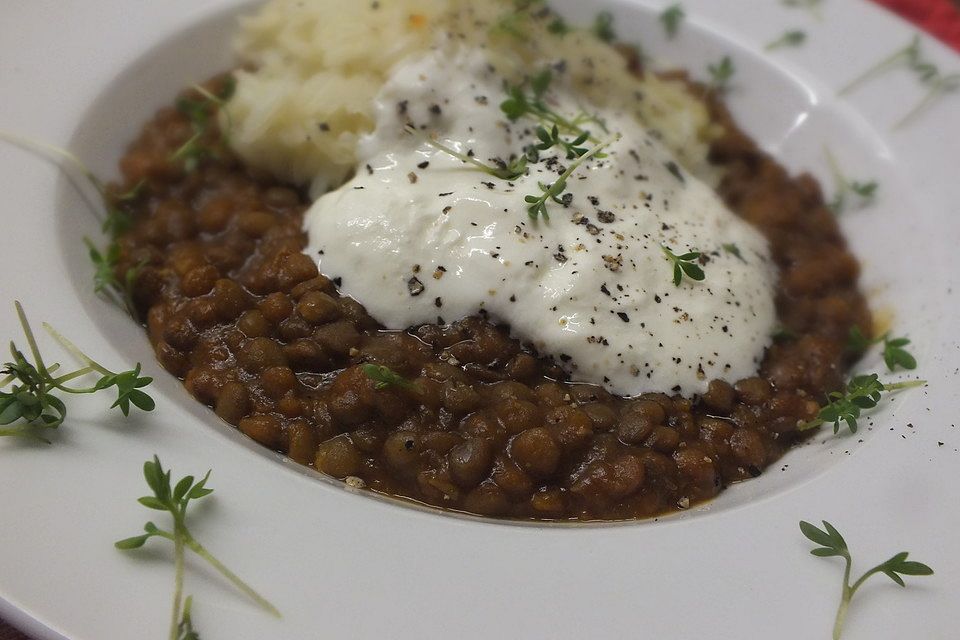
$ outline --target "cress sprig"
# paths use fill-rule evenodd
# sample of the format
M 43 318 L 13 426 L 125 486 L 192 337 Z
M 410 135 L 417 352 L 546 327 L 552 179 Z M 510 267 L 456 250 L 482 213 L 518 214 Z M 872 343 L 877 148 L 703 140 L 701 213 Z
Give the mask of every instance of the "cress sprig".
M 944 74 L 935 64 L 924 58 L 919 35 L 915 35 L 907 45 L 891 54 L 856 77 L 839 91 L 839 95 L 847 95 L 868 81 L 886 73 L 898 66 L 904 64 L 928 90 L 924 97 L 894 125 L 895 129 L 904 126 L 942 95 L 960 88 L 960 72 Z
M 679 28 L 686 15 L 684 10 L 681 4 L 677 3 L 670 6 L 663 10 L 659 17 L 659 21 L 663 24 L 666 33 L 669 39 L 673 39 L 679 31 Z
M 852 598 L 860 587 L 872 576 L 879 573 L 884 574 L 901 587 L 906 587 L 902 576 L 929 576 L 935 572 L 924 563 L 908 560 L 908 552 L 901 552 L 867 571 L 851 585 L 850 580 L 852 565 L 852 557 L 846 542 L 837 529 L 824 519 L 822 529 L 806 521 L 800 521 L 799 526 L 802 533 L 805 537 L 819 546 L 811 550 L 810 554 L 820 557 L 840 557 L 844 559 L 845 565 L 840 602 L 837 611 L 832 634 L 833 640 L 840 640 L 845 620 Z
M 674 254 L 670 248 L 664 245 L 660 245 L 665 257 L 673 266 L 673 276 L 672 280 L 675 286 L 679 286 L 684 276 L 696 281 L 702 281 L 706 278 L 705 273 L 698 262 L 701 256 L 701 252 L 695 250 L 680 255 Z
M 851 198 L 856 200 L 855 204 L 857 209 L 863 208 L 871 204 L 875 201 L 879 187 L 877 180 L 854 180 L 847 177 L 841 169 L 836 158 L 829 148 L 825 148 L 824 152 L 827 158 L 829 168 L 832 175 L 836 190 L 834 196 L 827 206 L 834 213 L 839 215 L 847 209 Z
M 886 365 L 891 372 L 899 366 L 907 370 L 912 370 L 916 368 L 917 362 L 914 356 L 904 348 L 911 343 L 907 337 L 891 338 L 889 332 L 875 338 L 869 338 L 865 336 L 858 326 L 853 326 L 849 331 L 846 348 L 855 353 L 862 353 L 868 350 L 873 345 L 882 343 L 883 347 L 881 353 Z
M 614 20 L 612 14 L 606 11 L 602 11 L 597 14 L 592 27 L 592 31 L 595 36 L 603 42 L 610 43 L 616 40 L 616 34 L 613 27 Z
M 225 140 L 229 137 L 231 117 L 229 111 L 224 108 L 235 92 L 236 82 L 234 76 L 226 76 L 219 90 L 214 94 L 202 86 L 194 85 L 193 90 L 201 97 L 197 98 L 182 97 L 176 103 L 176 109 L 188 118 L 194 133 L 185 143 L 171 154 L 171 161 L 183 161 L 184 170 L 188 172 L 195 170 L 201 160 L 210 153 L 210 148 L 202 143 L 203 138 L 208 134 L 215 120 L 214 116 L 219 109 L 224 111 L 228 125 L 223 135 Z
M 820 410 L 816 418 L 800 425 L 797 430 L 802 431 L 816 428 L 823 424 L 832 424 L 834 434 L 839 433 L 841 423 L 845 423 L 852 434 L 858 431 L 858 421 L 863 410 L 871 409 L 877 406 L 884 392 L 888 393 L 921 386 L 926 384 L 926 380 L 917 380 L 892 383 L 880 381 L 877 373 L 853 376 L 840 391 L 830 392 L 827 397 L 828 402 Z
M 546 31 L 550 34 L 562 37 L 574 30 L 563 18 L 552 10 L 544 0 L 514 0 L 512 9 L 499 16 L 489 29 L 490 34 L 504 34 L 524 42 L 534 42 L 534 36 L 531 32 L 530 27 L 533 21 L 546 22 Z M 616 34 L 613 26 L 614 18 L 608 11 L 598 13 L 589 28 L 590 34 L 607 43 L 616 41 Z
M 578 157 L 572 162 L 566 168 L 555 181 L 549 184 L 538 181 L 538 185 L 542 192 L 540 195 L 528 194 L 524 199 L 528 205 L 527 211 L 530 218 L 535 221 L 539 216 L 549 221 L 549 216 L 547 208 L 547 201 L 550 200 L 564 206 L 569 205 L 572 200 L 572 194 L 566 192 L 567 180 L 573 172 L 589 159 L 597 155 L 607 146 L 620 139 L 620 134 L 598 144 Z
M 115 193 L 102 181 L 74 154 L 67 150 L 39 141 L 0 131 L 0 139 L 17 145 L 42 155 L 51 156 L 58 164 L 75 169 L 97 194 L 103 205 L 103 211 L 94 211 L 101 225 L 101 230 L 109 237 L 109 242 L 105 248 L 99 250 L 91 240 L 85 238 L 89 257 L 95 268 L 94 283 L 95 291 L 132 315 L 136 316 L 132 295 L 132 288 L 144 264 L 140 263 L 128 267 L 118 275 L 121 251 L 115 237 L 129 229 L 133 223 L 132 217 L 123 205 L 139 198 L 146 186 L 142 180 L 124 193 Z
M 57 429 L 67 417 L 67 407 L 57 393 L 76 394 L 90 394 L 115 388 L 117 396 L 111 407 L 120 409 L 124 416 L 128 416 L 132 406 L 144 411 L 153 411 L 156 402 L 142 389 L 152 382 L 151 377 L 141 375 L 141 366 L 138 362 L 133 370 L 116 373 L 106 368 L 79 350 L 76 346 L 44 322 L 44 327 L 62 347 L 84 364 L 70 373 L 60 373 L 61 365 L 57 363 L 47 364 L 42 357 L 34 334 L 20 303 L 15 301 L 16 310 L 27 343 L 32 361 L 11 340 L 10 349 L 13 360 L 3 365 L 0 389 L 13 385 L 9 391 L 0 391 L 0 432 L 0 436 L 19 436 L 50 443 L 41 433 L 41 429 Z M 83 376 L 100 376 L 93 385 L 84 387 L 67 384 Z
M 553 15 L 543 0 L 514 0 L 513 5 L 513 10 L 503 13 L 490 28 L 491 34 L 502 33 L 513 37 L 519 40 L 527 40 L 530 36 L 527 28 L 530 19 L 534 17 L 532 10 L 536 9 L 538 16 L 541 11 L 547 12 L 549 15 Z M 555 18 L 560 20 L 564 29 L 567 25 L 560 18 Z
M 548 66 L 521 84 L 504 86 L 508 97 L 500 103 L 500 109 L 509 120 L 514 121 L 526 116 L 537 121 L 545 129 L 555 126 L 560 132 L 578 137 L 587 132 L 587 137 L 577 144 L 587 141 L 597 144 L 601 141 L 580 125 L 589 122 L 595 122 L 604 130 L 604 125 L 594 116 L 582 111 L 572 119 L 567 118 L 558 113 L 545 103 L 544 97 L 553 80 L 553 74 Z
M 781 3 L 785 6 L 808 11 L 816 20 L 820 21 L 822 18 L 821 7 L 823 0 L 781 0 Z
M 799 30 L 788 30 L 779 37 L 765 45 L 765 51 L 771 51 L 786 47 L 798 47 L 805 43 L 807 37 L 806 32 Z
M 168 512 L 172 518 L 173 530 L 162 529 L 152 522 L 147 522 L 144 526 L 145 533 L 118 541 L 114 547 L 123 550 L 140 549 L 149 539 L 157 537 L 166 539 L 174 543 L 174 561 L 175 571 L 174 594 L 169 635 L 170 640 L 190 638 L 189 632 L 196 636 L 190 618 L 190 597 L 184 605 L 183 596 L 184 562 L 185 550 L 190 550 L 209 564 L 236 587 L 269 613 L 279 618 L 280 614 L 277 608 L 236 575 L 199 543 L 189 530 L 186 523 L 188 507 L 192 501 L 202 499 L 214 491 L 206 486 L 210 470 L 197 482 L 193 476 L 185 476 L 173 486 L 170 470 L 164 470 L 158 457 L 154 455 L 153 459 L 144 463 L 143 475 L 153 494 L 137 499 L 141 505 L 150 509 Z
M 746 263 L 746 259 L 742 256 L 741 252 L 737 244 L 733 243 L 723 243 L 721 246 L 724 252 L 734 256 L 741 262 Z
M 719 62 L 708 65 L 707 69 L 710 77 L 709 90 L 719 93 L 726 92 L 729 88 L 730 81 L 735 73 L 735 65 L 729 55 L 724 55 Z
M 200 636 L 193 628 L 191 613 L 192 613 L 192 596 L 188 596 L 184 599 L 182 616 L 177 627 L 177 633 L 176 640 L 200 640 Z
M 133 288 L 145 264 L 141 262 L 126 269 L 118 276 L 121 254 L 121 250 L 118 242 L 112 241 L 102 251 L 88 238 L 83 238 L 88 250 L 88 255 L 94 267 L 94 292 L 103 296 L 131 315 L 136 317 L 136 309 L 133 297 Z
M 571 31 L 571 28 L 563 18 L 559 16 L 554 16 L 548 24 L 547 27 L 547 31 L 552 34 L 561 36 L 565 35 Z
M 409 123 L 405 128 L 405 132 L 419 138 L 422 142 L 459 160 L 474 167 L 487 174 L 502 180 L 512 180 L 522 176 L 526 172 L 528 159 L 526 154 L 511 159 L 509 163 L 494 166 L 481 161 L 471 155 L 462 153 L 431 136 L 417 129 Z

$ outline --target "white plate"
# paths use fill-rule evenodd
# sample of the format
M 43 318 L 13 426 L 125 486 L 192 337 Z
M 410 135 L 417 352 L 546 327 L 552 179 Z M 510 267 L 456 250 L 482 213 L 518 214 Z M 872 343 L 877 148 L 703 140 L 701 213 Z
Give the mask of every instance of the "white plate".
M 89 292 L 90 269 L 79 239 L 96 225 L 68 182 L 52 165 L 0 143 L 2 281 L 0 337 L 20 339 L 11 300 L 23 300 L 35 325 L 46 319 L 109 365 L 141 361 L 156 379 L 157 412 L 126 421 L 106 416 L 103 398 L 77 398 L 53 447 L 0 441 L 0 614 L 42 638 L 85 640 L 164 636 L 172 588 L 170 550 L 157 543 L 132 554 L 114 550 L 112 541 L 136 533 L 151 514 L 134 502 L 144 491 L 140 465 L 155 452 L 178 474 L 212 471 L 213 497 L 193 514 L 195 534 L 282 609 L 282 621 L 265 615 L 199 563 L 188 563 L 187 592 L 195 595 L 195 621 L 204 638 L 733 638 L 827 638 L 839 594 L 840 562 L 810 556 L 796 522 L 828 518 L 846 534 L 860 570 L 905 548 L 936 569 L 936 576 L 911 580 L 905 591 L 879 577 L 856 597 L 844 638 L 955 638 L 960 598 L 958 372 L 956 247 L 960 244 L 960 169 L 960 91 L 939 100 L 908 126 L 894 130 L 891 125 L 923 96 L 923 86 L 905 70 L 895 70 L 841 100 L 835 91 L 858 72 L 908 42 L 913 29 L 862 0 L 824 2 L 822 20 L 773 1 L 687 0 L 681 38 L 667 42 L 655 17 L 662 3 L 621 0 L 612 5 L 619 34 L 698 73 L 729 52 L 736 64 L 733 110 L 750 133 L 794 170 L 811 169 L 831 188 L 822 147 L 828 143 L 852 178 L 878 178 L 881 194 L 875 207 L 843 215 L 843 226 L 864 265 L 864 284 L 876 308 L 894 311 L 896 332 L 910 334 L 929 386 L 885 403 L 856 437 L 824 437 L 792 452 L 767 473 L 680 517 L 630 524 L 570 528 L 523 526 L 446 516 L 357 495 L 271 456 L 224 426 L 157 366 L 141 330 Z M 73 148 L 101 175 L 115 175 L 115 161 L 146 119 L 181 87 L 229 66 L 230 2 L 36 1 L 3 3 L 0 43 L 0 127 Z M 807 45 L 766 54 L 762 47 L 790 27 L 808 31 Z M 960 70 L 960 58 L 926 37 L 923 52 L 946 72 Z M 557 1 L 574 16 L 589 17 L 600 7 Z

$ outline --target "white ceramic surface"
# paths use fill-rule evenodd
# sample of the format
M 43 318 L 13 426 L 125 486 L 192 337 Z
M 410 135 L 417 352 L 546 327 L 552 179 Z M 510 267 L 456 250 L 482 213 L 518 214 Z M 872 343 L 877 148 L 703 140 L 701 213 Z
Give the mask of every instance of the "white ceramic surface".
M 655 16 L 665 3 L 642 0 L 592 3 L 556 2 L 571 17 L 589 19 L 600 7 L 613 9 L 621 36 L 702 76 L 707 65 L 730 53 L 737 67 L 730 104 L 746 129 L 793 170 L 811 170 L 832 190 L 823 149 L 828 144 L 853 178 L 876 178 L 881 184 L 877 205 L 843 215 L 843 226 L 864 267 L 863 282 L 875 308 L 893 312 L 896 332 L 910 334 L 928 387 L 884 403 L 856 437 L 821 437 L 795 450 L 761 477 L 730 489 L 709 505 L 659 521 L 584 527 L 521 526 L 446 515 L 355 494 L 260 449 L 221 423 L 157 366 L 141 329 L 90 293 L 90 269 L 79 238 L 96 233 L 96 224 L 71 183 L 50 163 L 0 142 L 0 265 L 0 338 L 21 340 L 11 301 L 21 299 L 35 325 L 46 319 L 109 366 L 142 361 L 155 382 L 158 411 L 126 421 L 106 414 L 104 398 L 75 398 L 52 447 L 0 440 L 0 614 L 44 639 L 98 640 L 165 636 L 172 585 L 170 550 L 157 542 L 136 553 L 120 553 L 111 542 L 136 533 L 151 514 L 134 502 L 145 491 L 139 468 L 155 451 L 178 475 L 214 469 L 209 483 L 217 492 L 192 514 L 196 536 L 279 606 L 282 621 L 263 614 L 198 562 L 188 562 L 187 592 L 195 595 L 195 622 L 204 638 L 815 638 L 828 638 L 839 591 L 841 563 L 812 557 L 797 520 L 830 519 L 847 536 L 860 570 L 903 549 L 934 567 L 936 576 L 911 580 L 905 591 L 879 577 L 857 596 L 844 638 L 956 638 L 960 624 L 960 494 L 958 408 L 957 274 L 951 257 L 960 240 L 960 92 L 945 96 L 905 128 L 891 127 L 924 93 L 912 75 L 897 69 L 841 100 L 835 91 L 863 69 L 908 42 L 914 30 L 863 0 L 826 0 L 822 20 L 773 0 L 686 0 L 688 18 L 676 40 L 667 40 Z M 147 118 L 181 87 L 230 66 L 229 38 L 236 1 L 0 0 L 0 128 L 72 148 L 102 176 L 114 176 L 116 159 Z M 762 46 L 794 27 L 809 33 L 804 47 L 765 53 Z M 960 71 L 960 58 L 925 37 L 924 53 L 945 71 Z M 865 370 L 883 367 L 875 356 L 861 364 Z

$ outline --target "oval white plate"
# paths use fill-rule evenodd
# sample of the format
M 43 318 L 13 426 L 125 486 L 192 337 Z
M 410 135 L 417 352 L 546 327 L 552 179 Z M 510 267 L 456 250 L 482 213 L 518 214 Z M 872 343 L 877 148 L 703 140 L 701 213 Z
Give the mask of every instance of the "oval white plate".
M 22 341 L 11 306 L 22 299 L 35 326 L 46 319 L 109 366 L 142 361 L 155 382 L 158 411 L 126 421 L 106 414 L 104 398 L 76 398 L 52 447 L 0 440 L 0 614 L 42 638 L 96 639 L 164 636 L 173 584 L 169 549 L 157 542 L 138 552 L 119 553 L 111 542 L 136 533 L 153 516 L 134 501 L 145 492 L 140 467 L 155 452 L 179 475 L 214 469 L 209 483 L 217 492 L 191 516 L 195 535 L 280 607 L 283 620 L 267 617 L 200 563 L 189 561 L 185 589 L 195 596 L 194 622 L 204 638 L 509 638 L 662 637 L 828 638 L 839 593 L 841 562 L 812 557 L 796 522 L 828 519 L 840 528 L 853 548 L 857 572 L 905 549 L 935 568 L 935 577 L 913 579 L 903 592 L 881 576 L 857 594 L 844 638 L 955 638 L 960 594 L 958 403 L 957 278 L 951 257 L 960 240 L 960 169 L 960 92 L 944 96 L 904 128 L 891 126 L 924 96 L 924 87 L 906 69 L 895 69 L 841 100 L 835 92 L 859 72 L 908 43 L 914 30 L 862 0 L 826 1 L 820 18 L 773 1 L 688 0 L 680 37 L 667 41 L 655 16 L 667 3 L 622 0 L 588 6 L 568 0 L 555 4 L 583 21 L 608 6 L 622 38 L 642 41 L 648 51 L 703 76 L 707 65 L 729 53 L 737 67 L 730 104 L 746 129 L 794 171 L 813 170 L 829 193 L 832 186 L 823 151 L 828 144 L 852 178 L 880 181 L 877 205 L 844 214 L 843 227 L 864 265 L 863 281 L 875 308 L 894 312 L 896 332 L 910 334 L 928 387 L 882 404 L 855 437 L 821 437 L 792 452 L 760 478 L 732 488 L 712 503 L 677 517 L 632 524 L 579 527 L 522 526 L 441 515 L 359 495 L 265 453 L 192 401 L 177 382 L 160 370 L 139 327 L 92 295 L 81 237 L 97 229 L 77 192 L 53 165 L 19 149 L 0 143 L 2 283 L 0 287 L 0 338 Z M 79 3 L 41 0 L 6 4 L 0 34 L 0 128 L 73 148 L 101 175 L 113 176 L 117 158 L 147 118 L 182 87 L 229 66 L 232 1 L 141 3 L 113 0 Z M 945 73 L 960 70 L 960 58 L 926 37 L 922 52 Z M 762 47 L 790 28 L 808 32 L 804 47 L 765 53 Z M 862 368 L 883 368 L 875 355 Z

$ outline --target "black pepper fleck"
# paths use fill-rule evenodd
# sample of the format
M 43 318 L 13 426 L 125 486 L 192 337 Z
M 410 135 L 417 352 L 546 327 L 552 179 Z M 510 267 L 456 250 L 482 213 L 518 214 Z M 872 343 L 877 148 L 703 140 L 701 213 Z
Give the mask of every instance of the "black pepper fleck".
M 410 278 L 407 282 L 408 291 L 410 295 L 414 297 L 418 296 L 425 290 L 425 286 L 423 284 L 416 276 Z

